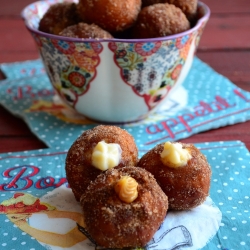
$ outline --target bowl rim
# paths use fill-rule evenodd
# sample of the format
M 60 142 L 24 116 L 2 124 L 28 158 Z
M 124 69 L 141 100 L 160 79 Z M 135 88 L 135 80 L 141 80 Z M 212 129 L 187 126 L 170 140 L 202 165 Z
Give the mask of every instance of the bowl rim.
M 204 16 L 198 19 L 197 23 L 190 29 L 186 31 L 172 35 L 161 37 L 152 38 L 134 39 L 115 38 L 109 39 L 103 39 L 75 38 L 56 35 L 51 34 L 40 31 L 39 30 L 34 28 L 29 25 L 25 17 L 25 11 L 29 8 L 35 4 L 38 4 L 42 2 L 40 1 L 36 1 L 26 6 L 21 12 L 21 17 L 23 20 L 27 29 L 31 32 L 32 32 L 40 36 L 57 40 L 61 40 L 66 41 L 78 43 L 87 42 L 108 42 L 106 43 L 113 42 L 134 43 L 145 43 L 149 42 L 166 41 L 175 39 L 189 34 L 199 29 L 203 22 L 207 21 L 209 19 L 211 12 L 209 6 L 204 3 L 200 1 L 198 1 L 198 7 L 200 7 L 204 8 L 205 12 Z M 71 2 L 75 2 L 74 0 Z

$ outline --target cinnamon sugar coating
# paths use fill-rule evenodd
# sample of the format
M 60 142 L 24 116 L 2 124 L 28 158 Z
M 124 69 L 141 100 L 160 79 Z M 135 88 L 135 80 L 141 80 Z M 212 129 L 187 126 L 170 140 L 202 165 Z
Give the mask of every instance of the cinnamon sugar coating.
M 144 169 L 133 167 L 124 167 L 119 169 L 113 168 L 98 176 L 95 181 L 91 183 L 86 191 L 81 198 L 81 203 L 83 210 L 83 214 L 87 231 L 96 242 L 100 246 L 107 248 L 142 247 L 146 245 L 151 239 L 165 218 L 168 207 L 168 201 L 167 197 L 161 189 L 152 175 Z M 124 176 L 130 176 L 138 182 L 138 196 L 132 203 L 126 203 L 120 200 L 115 191 L 115 184 Z
M 120 145 L 122 151 L 120 163 L 115 167 L 118 168 L 128 166 L 136 166 L 138 159 L 138 150 L 133 137 L 126 131 L 116 126 L 104 125 L 100 125 L 95 127 L 84 132 L 73 144 L 69 150 L 66 159 L 66 167 L 65 165 L 67 179 L 70 186 L 71 187 L 77 201 L 79 201 L 81 196 L 87 188 L 91 181 L 94 181 L 95 179 L 102 171 L 96 168 L 92 164 L 92 153 L 94 148 L 98 142 L 103 141 L 107 143 L 116 143 Z
M 152 173 L 163 190 L 168 197 L 169 203 L 169 209 L 176 210 L 184 210 L 191 209 L 203 203 L 209 194 L 210 183 L 211 175 L 211 169 L 207 160 L 205 156 L 192 144 L 186 144 L 182 143 L 183 147 L 188 150 L 192 157 L 185 166 L 176 168 L 165 166 L 161 160 L 161 156 L 160 155 L 163 150 L 164 143 L 158 145 L 151 150 L 146 153 L 138 162 L 138 166 L 147 170 Z
M 167 3 L 175 5 L 177 7 L 179 7 L 188 18 L 189 19 L 195 15 L 197 10 L 197 8 L 198 0 L 142 0 L 142 5 L 143 7 L 151 5 L 158 3 Z
M 118 0 L 79 0 L 78 9 L 79 16 L 81 16 L 88 23 L 94 23 L 96 24 L 105 30 L 112 32 L 122 31 L 130 27 L 135 23 L 136 19 L 141 7 L 141 0 L 128 0 L 124 1 Z
M 77 14 L 77 8 L 75 3 L 65 2 L 61 3 L 57 3 L 50 6 L 50 7 L 41 19 L 39 23 L 39 27 L 38 28 L 40 31 L 52 34 L 57 35 L 65 28 L 69 26 L 73 25 L 79 22 L 80 20 Z
M 68 27 L 63 30 L 59 33 L 59 35 L 69 37 L 78 38 L 97 39 L 112 39 L 113 37 L 110 33 L 104 30 L 98 26 L 94 24 L 90 24 L 82 23 L 82 22 Z
M 142 9 L 138 16 L 136 23 L 133 28 L 133 38 L 151 38 L 162 37 L 183 32 L 190 28 L 190 24 L 184 13 L 177 7 L 171 4 L 166 3 L 164 4 L 160 3 L 145 7 Z
M 195 18 L 197 10 L 198 0 L 168 0 L 168 3 L 173 4 L 177 7 L 179 7 L 187 17 L 188 19 L 188 20 L 192 21 Z

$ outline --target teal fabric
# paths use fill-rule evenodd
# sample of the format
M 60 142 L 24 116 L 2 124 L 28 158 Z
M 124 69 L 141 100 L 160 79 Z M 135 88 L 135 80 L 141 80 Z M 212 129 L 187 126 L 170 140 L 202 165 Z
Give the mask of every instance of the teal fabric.
M 222 218 L 219 229 L 214 237 L 208 240 L 207 244 L 202 249 L 208 250 L 215 249 L 232 250 L 238 249 L 245 250 L 249 249 L 250 241 L 250 229 L 249 225 L 250 221 L 250 197 L 249 193 L 250 187 L 250 155 L 244 144 L 239 141 L 228 141 L 226 142 L 200 143 L 196 145 L 206 157 L 211 166 L 212 174 L 210 196 L 215 205 L 222 212 Z M 0 154 L 0 204 L 9 199 L 17 192 L 28 193 L 38 198 L 47 194 L 54 189 L 66 184 L 64 167 L 66 151 L 58 151 L 54 149 L 45 149 L 41 150 L 13 153 Z M 46 249 L 38 242 L 28 234 L 23 232 L 17 227 L 6 217 L 6 213 L 0 210 L 0 249 L 13 249 L 24 250 L 31 249 L 35 250 Z M 95 250 L 92 245 L 82 249 Z M 198 221 L 193 220 L 194 227 Z M 188 247 L 178 248 L 181 249 L 191 249 Z M 156 247 L 148 249 L 160 249 Z M 201 233 L 198 229 L 197 234 Z
M 4 63 L 0 65 L 0 67 L 4 74 L 6 78 L 12 80 L 22 78 L 35 76 L 36 75 L 45 74 L 45 71 L 41 60 L 39 59 L 35 60 L 21 62 L 9 63 Z
M 210 67 L 197 58 L 195 58 L 190 72 L 178 94 L 172 96 L 168 103 L 155 113 L 142 122 L 122 125 L 119 126 L 130 132 L 135 138 L 137 144 L 139 145 L 140 155 L 159 143 L 167 140 L 174 141 L 179 140 L 200 132 L 224 126 L 246 121 L 250 119 L 250 93 L 239 88 L 226 78 L 216 72 Z M 45 101 L 54 104 L 54 93 L 47 76 L 43 73 L 41 61 L 37 60 L 35 61 L 2 65 L 1 68 L 9 77 L 8 79 L 0 82 L 0 103 L 13 114 L 21 117 L 26 121 L 32 132 L 49 146 L 58 150 L 67 149 L 73 142 L 83 131 L 96 125 L 93 121 L 89 124 L 75 124 L 72 122 L 66 122 L 55 115 L 55 109 L 47 108 L 46 106 L 39 109 L 32 109 L 36 103 Z M 17 79 L 17 71 L 22 72 L 34 72 L 33 76 L 27 76 Z
M 67 151 L 78 136 L 84 131 L 97 125 L 93 122 L 82 124 L 76 122 L 78 117 L 74 117 L 73 122 L 63 120 L 56 111 L 61 105 L 55 97 L 54 92 L 44 71 L 41 61 L 37 60 L 10 64 L 0 64 L 1 69 L 8 78 L 0 82 L 0 103 L 13 114 L 22 118 L 37 137 L 46 143 L 49 148 L 34 151 L 0 154 L 0 249 L 30 249 L 34 250 L 47 249 L 54 249 L 49 246 L 45 246 L 13 224 L 7 217 L 7 212 L 3 210 L 3 202 L 11 198 L 17 193 L 28 193 L 39 199 L 67 184 L 64 167 Z M 168 103 L 158 111 L 142 122 L 119 125 L 134 136 L 139 152 L 140 157 L 157 144 L 168 140 L 177 141 L 197 133 L 224 126 L 246 121 L 250 119 L 250 93 L 241 89 L 197 58 L 195 58 L 190 72 L 179 92 L 181 96 L 173 95 Z M 223 216 L 217 233 L 201 248 L 206 250 L 217 249 L 229 250 L 244 249 L 250 249 L 250 201 L 249 197 L 250 181 L 250 155 L 244 144 L 239 141 L 203 143 L 195 144 L 205 154 L 212 169 L 210 197 Z M 90 250 L 95 248 L 90 244 L 80 249 Z M 184 246 L 177 249 L 192 249 L 192 247 Z M 156 246 L 148 249 L 161 250 Z M 69 114 L 67 109 L 65 114 Z

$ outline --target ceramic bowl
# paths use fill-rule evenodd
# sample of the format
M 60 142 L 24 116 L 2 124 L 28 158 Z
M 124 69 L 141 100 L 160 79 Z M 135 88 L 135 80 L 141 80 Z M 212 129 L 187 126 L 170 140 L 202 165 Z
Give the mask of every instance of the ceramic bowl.
M 95 121 L 111 123 L 126 123 L 141 120 L 153 112 L 169 98 L 170 94 L 182 84 L 190 69 L 201 35 L 210 15 L 210 9 L 202 2 L 198 2 L 198 16 L 196 24 L 188 31 L 165 37 L 150 39 L 112 39 L 106 40 L 80 39 L 58 36 L 45 33 L 38 30 L 39 21 L 50 5 L 62 1 L 56 0 L 38 1 L 27 6 L 22 13 L 25 24 L 35 40 L 49 78 L 56 92 L 66 104 L 85 116 Z

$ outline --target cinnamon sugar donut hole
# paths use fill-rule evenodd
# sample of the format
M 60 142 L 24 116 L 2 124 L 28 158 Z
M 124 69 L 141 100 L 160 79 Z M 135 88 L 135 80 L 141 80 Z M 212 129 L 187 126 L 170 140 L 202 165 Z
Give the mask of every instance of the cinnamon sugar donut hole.
M 174 168 L 163 164 L 161 158 L 161 154 L 164 148 L 164 143 L 158 145 L 149 151 L 140 159 L 138 163 L 138 167 L 144 168 L 153 174 L 162 189 L 168 197 L 169 205 L 169 209 L 176 210 L 186 210 L 191 209 L 203 203 L 209 194 L 210 183 L 211 175 L 211 169 L 208 162 L 206 158 L 194 145 L 190 144 L 181 143 L 183 149 L 187 149 L 192 158 L 188 160 L 187 164 L 181 167 Z
M 135 23 L 136 19 L 141 7 L 141 0 L 127 0 L 123 1 L 119 0 L 79 0 L 78 9 L 79 16 L 83 18 L 88 23 L 94 23 L 104 29 L 110 32 L 115 32 L 122 31 L 130 27 Z
M 190 21 L 195 15 L 197 11 L 197 8 L 198 0 L 142 0 L 142 7 L 143 7 L 159 3 L 167 3 L 175 5 L 175 6 L 180 8 Z
M 115 143 L 120 145 L 121 151 L 121 158 L 118 165 L 114 167 L 118 168 L 126 166 L 135 166 L 138 161 L 138 150 L 133 137 L 126 131 L 116 126 L 104 125 L 100 125 L 95 127 L 84 132 L 73 144 L 70 148 L 67 154 L 65 167 L 66 171 L 66 175 L 68 182 L 77 201 L 79 201 L 81 196 L 87 188 L 91 181 L 94 181 L 97 176 L 103 172 L 103 171 L 93 166 L 92 161 L 92 154 L 95 147 L 99 142 L 104 141 L 107 143 Z
M 68 27 L 63 30 L 59 33 L 59 35 L 69 37 L 78 38 L 97 39 L 112 39 L 113 37 L 110 33 L 104 30 L 98 26 L 94 24 L 90 24 L 82 23 L 82 22 Z
M 52 34 L 57 35 L 65 28 L 71 25 L 73 25 L 79 22 L 80 20 L 77 14 L 77 8 L 75 3 L 68 2 L 65 2 L 61 3 L 57 3 L 50 6 L 50 7 L 41 19 L 39 23 L 39 27 L 38 28 L 40 31 Z
M 164 4 L 160 3 L 145 7 L 142 9 L 138 16 L 136 23 L 133 28 L 133 38 L 151 38 L 162 37 L 183 32 L 190 28 L 190 24 L 184 13 L 177 7 L 171 4 L 166 3 Z
M 88 232 L 98 245 L 109 249 L 112 248 L 118 249 L 128 247 L 144 247 L 151 239 L 163 221 L 166 215 L 168 207 L 168 200 L 166 196 L 150 173 L 144 169 L 133 167 L 118 168 L 120 169 L 113 168 L 98 176 L 95 181 L 91 183 L 86 191 L 81 198 L 81 203 L 83 210 L 83 214 L 86 228 Z M 125 176 L 129 176 L 135 179 L 138 184 L 137 188 L 138 194 L 137 198 L 129 204 L 120 199 L 115 190 L 115 187 L 118 181 Z
M 198 0 L 168 0 L 168 3 L 173 4 L 177 7 L 179 7 L 187 17 L 188 20 L 192 22 L 193 22 L 196 16 L 197 10 Z

